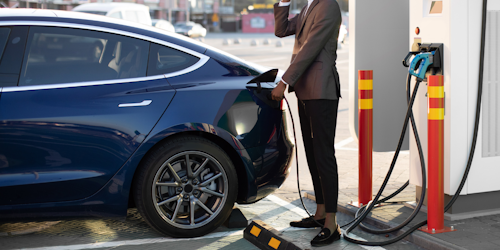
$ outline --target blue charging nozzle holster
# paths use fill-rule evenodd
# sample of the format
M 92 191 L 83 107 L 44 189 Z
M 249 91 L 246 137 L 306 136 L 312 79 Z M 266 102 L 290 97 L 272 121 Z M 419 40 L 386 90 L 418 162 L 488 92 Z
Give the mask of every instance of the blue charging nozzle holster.
M 433 51 L 431 52 L 423 52 L 415 55 L 409 67 L 409 73 L 414 76 L 421 80 L 425 80 L 425 75 L 427 71 L 429 66 L 433 64 L 434 60 L 433 61 L 435 52 Z
M 418 80 L 422 81 L 426 78 L 426 74 L 429 70 L 433 74 L 443 74 L 443 43 L 431 43 L 429 44 L 419 44 L 419 51 L 409 52 L 403 60 L 403 64 L 405 67 L 409 67 L 409 74 L 416 76 Z

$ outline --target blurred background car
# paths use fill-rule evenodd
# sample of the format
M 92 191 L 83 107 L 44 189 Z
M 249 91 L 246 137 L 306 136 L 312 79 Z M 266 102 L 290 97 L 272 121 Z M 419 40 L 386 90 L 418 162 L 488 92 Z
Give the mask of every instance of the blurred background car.
M 152 19 L 152 25 L 155 27 L 175 33 L 175 29 L 173 25 L 168 21 L 163 19 Z
M 347 37 L 348 33 L 346 26 L 344 23 L 342 23 L 339 30 L 338 43 L 342 43 L 342 45 L 345 41 Z
M 189 37 L 205 37 L 207 33 L 207 30 L 201 25 L 197 23 L 191 22 L 177 22 L 174 26 L 175 28 L 175 32 Z
M 129 3 L 112 2 L 108 3 L 89 3 L 83 4 L 73 8 L 73 11 L 106 16 L 117 18 L 148 25 L 152 25 L 152 22 L 149 11 L 149 7 L 141 4 Z

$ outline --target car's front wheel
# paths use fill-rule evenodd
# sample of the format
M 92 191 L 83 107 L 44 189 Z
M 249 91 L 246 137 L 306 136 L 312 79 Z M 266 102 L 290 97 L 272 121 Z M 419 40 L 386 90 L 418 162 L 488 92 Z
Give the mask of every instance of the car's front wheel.
M 149 155 L 141 165 L 134 185 L 136 206 L 147 223 L 159 232 L 176 237 L 194 237 L 206 234 L 216 229 L 226 220 L 232 209 L 237 193 L 237 177 L 233 164 L 225 152 L 217 145 L 205 139 L 191 136 L 187 136 L 172 140 L 157 148 Z

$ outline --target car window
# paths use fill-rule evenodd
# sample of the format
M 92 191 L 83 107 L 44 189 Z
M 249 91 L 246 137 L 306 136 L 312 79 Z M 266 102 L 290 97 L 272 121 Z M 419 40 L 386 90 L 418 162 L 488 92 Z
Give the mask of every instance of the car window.
M 10 28 L 2 27 L 4 28 L 0 28 L 0 61 L 3 55 L 3 52 L 5 48 L 6 44 L 8 40 L 11 29 Z
M 139 19 L 141 23 L 146 23 L 148 20 L 148 16 L 147 16 L 148 14 L 143 11 L 138 11 L 136 12 L 138 19 L 138 21 Z
M 142 77 L 146 75 L 149 42 L 128 37 L 100 32 L 67 28 L 51 27 L 32 27 L 30 30 L 20 78 L 19 85 L 33 85 L 107 80 L 138 77 Z
M 125 13 L 126 20 L 132 21 L 134 22 L 138 22 L 138 18 L 136 12 L 137 11 L 131 10 L 126 10 Z
M 123 19 L 121 12 L 117 11 L 117 12 L 112 13 L 108 16 L 111 17 L 121 19 Z
M 152 43 L 150 53 L 148 70 L 147 75 L 150 76 L 155 75 L 166 74 L 182 70 L 191 66 L 198 62 L 200 59 L 197 57 L 175 49 L 160 45 Z

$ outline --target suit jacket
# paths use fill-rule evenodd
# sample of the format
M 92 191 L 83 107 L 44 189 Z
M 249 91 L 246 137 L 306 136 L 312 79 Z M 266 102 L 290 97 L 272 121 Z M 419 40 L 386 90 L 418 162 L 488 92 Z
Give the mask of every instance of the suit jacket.
M 307 11 L 306 16 L 302 18 L 307 5 L 302 10 L 300 14 L 288 20 L 289 12 L 289 6 L 280 7 L 277 2 L 274 7 L 275 25 L 275 35 L 278 37 L 283 37 L 295 35 L 295 43 L 291 60 L 291 64 L 285 73 L 282 78 L 289 86 L 289 92 L 295 91 L 298 99 L 303 100 L 325 99 L 336 100 L 340 97 L 340 85 L 338 73 L 336 67 L 336 54 L 339 31 L 341 23 L 341 13 L 338 3 L 334 0 L 314 0 L 311 4 Z

